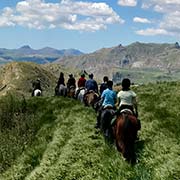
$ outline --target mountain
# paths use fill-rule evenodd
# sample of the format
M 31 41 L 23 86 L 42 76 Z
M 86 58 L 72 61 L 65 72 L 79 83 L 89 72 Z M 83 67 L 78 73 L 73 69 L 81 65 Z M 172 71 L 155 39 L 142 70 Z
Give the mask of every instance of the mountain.
M 58 63 L 64 67 L 68 67 L 74 69 L 84 70 L 94 73 L 96 77 L 102 79 L 103 75 L 107 75 L 115 80 L 116 80 L 116 74 L 121 77 L 129 75 L 132 79 L 133 77 L 132 72 L 135 71 L 140 73 L 140 72 L 144 71 L 144 73 L 155 71 L 163 73 L 157 79 L 163 76 L 167 76 L 168 79 L 172 74 L 177 72 L 180 68 L 180 49 L 177 42 L 174 44 L 166 44 L 144 43 L 137 42 L 127 46 L 119 45 L 114 47 L 108 48 L 103 48 L 99 50 L 89 54 L 85 54 L 74 57 L 64 57 L 54 62 Z
M 171 44 L 163 43 L 165 44 L 148 43 L 144 43 L 136 42 L 126 46 L 120 45 L 113 47 L 100 49 L 92 53 L 86 54 L 74 49 L 67 49 L 59 50 L 49 47 L 45 47 L 41 49 L 37 50 L 31 48 L 30 46 L 26 45 L 18 49 L 13 49 L 11 50 L 3 48 L 0 49 L 0 64 L 16 61 L 23 61 L 34 62 L 40 64 L 55 64 L 54 67 L 60 67 L 66 69 L 65 72 L 77 74 L 79 78 L 79 72 L 95 73 L 95 78 L 98 82 L 102 81 L 104 75 L 106 75 L 116 83 L 120 83 L 124 77 L 129 77 L 133 82 L 138 83 L 146 83 L 150 81 L 167 81 L 176 80 L 180 78 L 180 47 L 178 42 Z
M 25 45 L 17 49 L 10 49 L 0 48 L 0 64 L 13 61 L 26 61 L 35 62 L 41 64 L 52 62 L 56 60 L 65 56 L 75 56 L 83 54 L 81 51 L 74 49 L 68 49 L 58 50 L 50 47 L 46 47 L 41 49 L 36 50 L 31 48 L 29 45 Z

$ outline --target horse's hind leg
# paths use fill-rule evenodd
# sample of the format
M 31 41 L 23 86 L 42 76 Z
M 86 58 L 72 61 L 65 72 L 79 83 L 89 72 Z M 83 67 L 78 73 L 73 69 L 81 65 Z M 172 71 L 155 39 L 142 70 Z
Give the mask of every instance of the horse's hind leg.
M 122 152 L 122 155 L 124 151 L 124 147 L 123 143 L 120 142 L 119 139 L 116 139 L 116 146 L 118 151 L 121 152 Z
M 126 160 L 128 162 L 132 164 L 135 164 L 136 162 L 136 157 L 134 149 L 134 145 L 129 145 L 131 144 L 127 145 L 126 143 L 125 148 L 125 150 L 123 154 L 123 156 Z
M 66 97 L 67 95 L 67 89 L 65 87 L 63 90 L 63 96 Z

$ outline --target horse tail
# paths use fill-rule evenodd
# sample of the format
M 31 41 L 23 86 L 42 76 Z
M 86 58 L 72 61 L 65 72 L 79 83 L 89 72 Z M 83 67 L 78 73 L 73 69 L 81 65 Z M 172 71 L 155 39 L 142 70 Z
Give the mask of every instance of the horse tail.
M 123 156 L 127 159 L 126 160 L 132 163 L 134 163 L 136 158 L 135 155 L 135 151 L 134 147 L 136 132 L 136 126 L 134 126 L 134 122 L 133 124 L 131 117 L 132 118 L 130 115 L 126 114 L 124 114 L 124 129 L 123 127 L 124 133 L 123 131 L 124 135 L 124 146 L 125 144 L 124 149 L 125 147 Z
M 122 155 L 124 151 L 124 147 L 123 138 L 124 140 L 123 135 L 123 130 L 122 126 L 123 128 L 124 119 L 121 113 L 117 118 L 114 126 L 114 133 L 116 144 L 116 148 L 117 146 L 118 151 L 122 152 Z
M 128 114 L 124 114 L 123 112 L 124 124 L 123 128 L 124 134 L 124 136 L 128 136 L 129 134 L 130 129 L 131 129 L 132 124 L 128 116 Z

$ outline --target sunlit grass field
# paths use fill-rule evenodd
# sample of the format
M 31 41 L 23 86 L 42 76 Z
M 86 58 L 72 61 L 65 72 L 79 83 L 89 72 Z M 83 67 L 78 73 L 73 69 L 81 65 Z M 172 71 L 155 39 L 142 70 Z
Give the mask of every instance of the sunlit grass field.
M 110 145 L 105 142 L 102 134 L 94 129 L 96 119 L 96 115 L 93 109 L 88 107 L 84 107 L 81 103 L 73 99 L 61 97 L 35 97 L 28 99 L 21 98 L 11 95 L 1 98 L 0 103 L 0 165 L 0 180 L 96 180 L 180 180 L 180 104 L 179 100 L 180 94 L 180 83 L 176 82 L 165 83 L 142 85 L 134 89 L 138 96 L 139 108 L 139 117 L 141 120 L 142 128 L 139 134 L 140 140 L 136 143 L 137 163 L 133 166 L 127 163 L 113 145 Z

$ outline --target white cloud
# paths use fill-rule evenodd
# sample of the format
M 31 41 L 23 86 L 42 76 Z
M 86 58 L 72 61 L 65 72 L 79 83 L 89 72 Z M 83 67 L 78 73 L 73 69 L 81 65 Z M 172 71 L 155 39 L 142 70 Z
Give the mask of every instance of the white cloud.
M 13 26 L 18 25 L 26 27 L 38 29 L 51 28 L 56 28 L 58 27 L 68 29 L 86 31 L 95 31 L 106 28 L 108 24 L 120 23 L 120 24 L 124 23 L 124 20 L 120 18 L 118 14 L 110 7 L 105 3 L 97 3 L 87 2 L 68 0 L 63 0 L 58 3 L 47 3 L 43 0 L 24 0 L 26 1 L 21 1 L 17 3 L 16 7 L 13 9 L 8 7 L 3 9 L 3 11 L 0 15 L 0 26 Z
M 151 8 L 155 11 L 161 13 L 170 13 L 176 11 L 180 11 L 180 1 L 178 0 L 142 0 L 143 4 L 142 2 L 142 8 L 146 9 Z
M 156 25 L 156 29 L 155 27 L 153 27 L 150 29 L 148 29 L 136 31 L 137 34 L 144 35 L 161 35 L 159 34 L 166 35 L 172 35 L 176 36 L 180 34 L 180 0 L 142 0 L 142 8 L 147 9 L 151 9 L 157 13 L 161 13 L 159 14 L 163 17 L 157 21 L 160 22 Z
M 151 23 L 151 21 L 145 18 L 135 17 L 133 19 L 134 22 L 141 23 Z
M 163 29 L 159 29 L 147 28 L 149 29 L 141 30 L 136 31 L 137 34 L 147 36 L 163 35 L 167 35 L 169 33 L 165 30 Z
M 118 4 L 121 6 L 136 6 L 137 4 L 137 0 L 118 0 Z
M 159 26 L 162 28 L 163 28 L 172 33 L 176 35 L 176 34 L 180 34 L 180 17 L 179 19 L 180 15 L 180 11 L 176 11 L 174 12 L 173 12 L 169 14 L 164 16 L 163 20 L 160 24 Z

